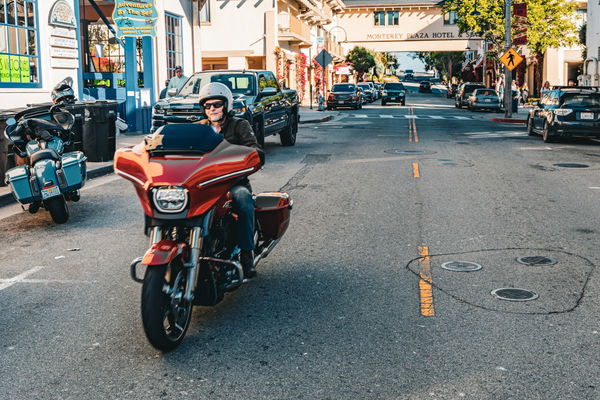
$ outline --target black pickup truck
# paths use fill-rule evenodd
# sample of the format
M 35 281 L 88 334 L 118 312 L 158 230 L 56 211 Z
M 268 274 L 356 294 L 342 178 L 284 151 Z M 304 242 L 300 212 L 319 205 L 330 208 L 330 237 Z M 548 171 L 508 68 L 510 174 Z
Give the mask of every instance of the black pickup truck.
M 298 104 L 298 97 L 296 91 L 291 89 L 281 90 L 273 73 L 269 71 L 257 70 L 213 70 L 197 73 L 191 76 L 176 94 L 170 93 L 172 97 L 160 100 L 154 105 L 152 119 L 153 130 L 167 123 L 187 123 L 199 121 L 206 118 L 199 106 L 199 92 L 202 87 L 211 82 L 219 82 L 228 86 L 232 91 L 234 98 L 233 108 L 236 116 L 247 119 L 252 125 L 259 144 L 263 146 L 265 137 L 279 134 L 282 146 L 291 146 L 295 144 L 299 121 Z

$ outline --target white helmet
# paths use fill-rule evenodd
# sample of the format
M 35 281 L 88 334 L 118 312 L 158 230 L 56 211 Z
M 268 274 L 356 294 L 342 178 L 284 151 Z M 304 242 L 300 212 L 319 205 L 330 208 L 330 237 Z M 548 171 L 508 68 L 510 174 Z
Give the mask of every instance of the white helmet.
M 225 115 L 229 113 L 232 109 L 233 101 L 233 95 L 231 91 L 225 84 L 217 82 L 213 82 L 206 85 L 200 90 L 199 95 L 200 99 L 199 102 L 201 106 L 207 101 L 211 99 L 220 99 L 225 101 L 224 110 L 223 114 Z

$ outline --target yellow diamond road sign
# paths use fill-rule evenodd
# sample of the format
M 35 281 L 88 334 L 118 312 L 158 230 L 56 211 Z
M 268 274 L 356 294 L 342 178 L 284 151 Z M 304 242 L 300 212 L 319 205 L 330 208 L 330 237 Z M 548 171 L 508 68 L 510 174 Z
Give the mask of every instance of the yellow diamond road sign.
M 500 61 L 509 69 L 512 71 L 515 68 L 525 59 L 514 50 L 515 49 L 510 48 L 507 52 L 500 57 Z

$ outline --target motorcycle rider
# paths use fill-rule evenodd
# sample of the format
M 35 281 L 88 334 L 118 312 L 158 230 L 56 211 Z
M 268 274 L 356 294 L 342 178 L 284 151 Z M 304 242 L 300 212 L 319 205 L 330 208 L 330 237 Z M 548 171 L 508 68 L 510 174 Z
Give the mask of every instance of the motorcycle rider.
M 213 82 L 204 86 L 199 92 L 199 102 L 205 113 L 207 118 L 199 123 L 210 125 L 228 141 L 233 144 L 257 148 L 259 147 L 251 126 L 247 120 L 235 117 L 232 107 L 233 103 L 233 95 L 231 91 L 224 83 Z M 244 277 L 253 278 L 257 274 L 254 265 L 254 203 L 249 181 L 247 179 L 234 187 L 230 191 L 235 210 L 238 215 L 237 227 L 238 245 L 241 249 L 240 261 L 244 270 Z

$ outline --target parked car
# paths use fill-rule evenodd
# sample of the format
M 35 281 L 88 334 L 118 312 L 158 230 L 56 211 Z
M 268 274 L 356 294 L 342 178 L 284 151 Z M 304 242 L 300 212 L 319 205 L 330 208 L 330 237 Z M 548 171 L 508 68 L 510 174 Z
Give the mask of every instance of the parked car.
M 406 69 L 404 73 L 404 80 L 413 80 L 414 78 L 414 71 L 411 69 Z
M 339 107 L 351 107 L 355 109 L 361 109 L 363 101 L 361 93 L 355 84 L 348 83 L 334 84 L 326 100 L 326 109 L 328 110 Z
M 472 94 L 474 90 L 479 89 L 486 89 L 482 84 L 474 83 L 464 83 L 459 86 L 457 94 L 455 98 L 455 108 L 461 108 L 468 105 L 468 97 Z
M 419 87 L 419 92 L 424 93 L 432 93 L 431 82 L 427 80 L 424 81 L 421 81 Z
M 210 71 L 199 72 L 191 76 L 177 93 L 169 93 L 172 97 L 160 100 L 154 105 L 152 118 L 153 122 L 152 130 L 169 123 L 185 123 L 196 122 L 206 117 L 199 106 L 199 92 L 202 87 L 211 82 L 221 82 L 230 88 L 234 96 L 233 108 L 236 116 L 247 119 L 251 124 L 259 144 L 263 147 L 266 136 L 279 134 L 282 146 L 290 146 L 295 144 L 299 118 L 298 97 L 295 90 L 280 88 L 274 75 L 271 71 L 257 70 L 214 70 Z
M 566 137 L 600 137 L 600 93 L 598 87 L 555 87 L 539 101 L 534 103 L 534 107 L 529 113 L 527 120 L 527 130 L 529 135 L 540 134 L 545 142 L 551 142 Z
M 468 109 L 471 111 L 482 110 L 486 109 L 495 111 L 499 113 L 502 109 L 500 98 L 494 89 L 476 89 L 471 95 L 468 99 Z
M 456 96 L 458 87 L 458 84 L 450 84 L 452 85 L 448 85 L 447 92 L 447 98 L 453 98 Z
M 382 105 L 385 106 L 389 102 L 397 102 L 402 104 L 400 105 L 405 105 L 406 95 L 406 89 L 402 83 L 385 83 L 383 87 L 382 96 Z
M 362 88 L 369 103 L 374 101 L 376 100 L 376 96 L 374 84 L 371 82 L 362 82 L 358 83 L 358 86 Z

